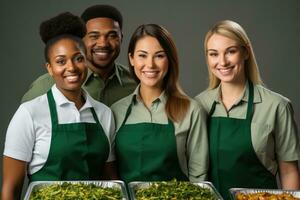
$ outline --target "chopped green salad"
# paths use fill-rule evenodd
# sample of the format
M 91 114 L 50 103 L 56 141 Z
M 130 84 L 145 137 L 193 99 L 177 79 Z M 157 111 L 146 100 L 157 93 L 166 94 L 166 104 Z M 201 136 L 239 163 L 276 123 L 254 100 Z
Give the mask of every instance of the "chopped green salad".
M 65 182 L 61 184 L 57 183 L 39 187 L 33 190 L 30 197 L 30 200 L 76 200 L 121 200 L 122 198 L 121 189 L 114 187 L 112 188 L 96 186 L 95 184 L 73 183 Z
M 150 184 L 150 186 L 145 188 L 144 187 L 138 188 L 135 189 L 135 195 L 137 200 L 217 200 L 213 192 L 208 188 L 201 187 L 192 183 L 188 182 L 182 182 L 174 180 L 170 181 L 156 182 Z

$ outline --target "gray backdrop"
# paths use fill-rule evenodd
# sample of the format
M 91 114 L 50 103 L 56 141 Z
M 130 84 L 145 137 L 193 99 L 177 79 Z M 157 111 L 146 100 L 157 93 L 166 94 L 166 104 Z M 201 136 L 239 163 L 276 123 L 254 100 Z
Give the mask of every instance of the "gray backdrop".
M 183 87 L 187 94 L 193 97 L 207 87 L 207 71 L 203 51 L 203 42 L 206 31 L 217 21 L 225 19 L 230 19 L 238 22 L 245 28 L 252 42 L 263 79 L 267 87 L 289 98 L 293 102 L 297 123 L 300 124 L 300 96 L 297 84 L 300 68 L 299 64 L 300 30 L 300 1 L 296 0 L 217 0 L 188 0 L 184 1 L 164 0 L 144 0 L 114 0 L 109 1 L 83 0 L 29 0 L 25 1 L 7 0 L 0 0 L 0 31 L 1 81 L 2 89 L 0 109 L 0 153 L 2 154 L 4 141 L 7 127 L 10 120 L 19 105 L 20 99 L 27 89 L 31 82 L 46 71 L 43 65 L 43 45 L 38 34 L 38 29 L 40 22 L 63 11 L 69 11 L 79 15 L 87 7 L 94 4 L 105 3 L 113 5 L 120 9 L 124 18 L 124 39 L 121 53 L 118 60 L 120 63 L 127 64 L 126 52 L 129 38 L 137 26 L 144 23 L 157 23 L 162 25 L 170 31 L 173 36 L 177 46 L 180 58 L 180 79 Z M 2 173 L 2 159 L 0 160 L 0 169 Z M 1 174 L 0 183 L 1 187 L 2 178 Z

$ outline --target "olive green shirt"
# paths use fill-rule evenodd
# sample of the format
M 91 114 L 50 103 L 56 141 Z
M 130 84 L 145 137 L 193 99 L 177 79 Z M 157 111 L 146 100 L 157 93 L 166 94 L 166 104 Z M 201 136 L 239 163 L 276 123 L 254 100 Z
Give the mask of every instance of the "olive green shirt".
M 107 105 L 107 106 L 111 106 L 115 102 L 133 92 L 137 85 L 132 77 L 128 68 L 122 65 L 115 63 L 115 71 L 108 79 L 104 81 L 98 75 L 94 73 L 90 70 L 88 70 L 88 74 L 86 79 L 82 87 L 95 99 Z M 28 101 L 36 97 L 46 93 L 52 86 L 55 82 L 53 78 L 47 73 L 46 73 L 34 81 L 31 85 L 28 91 L 26 92 L 21 101 L 23 102 Z
M 191 99 L 190 106 L 186 115 L 183 120 L 177 123 L 173 122 L 174 124 L 178 158 L 180 166 L 183 172 L 189 177 L 190 181 L 201 181 L 206 179 L 208 167 L 208 145 L 207 134 L 206 119 L 204 110 L 200 108 L 196 101 Z M 124 120 L 127 109 L 132 103 L 132 110 L 125 124 L 132 124 L 145 122 L 149 123 L 168 124 L 168 118 L 165 111 L 165 106 L 167 98 L 164 92 L 155 100 L 154 100 L 150 109 L 145 106 L 139 95 L 139 85 L 134 93 L 126 97 L 114 104 L 111 108 L 114 114 L 116 125 L 116 130 L 118 131 Z
M 293 114 L 293 110 L 290 100 L 280 95 L 271 91 L 260 85 L 254 85 L 254 111 L 251 126 L 251 137 L 253 146 L 258 158 L 262 163 L 272 174 L 276 174 L 278 167 L 278 161 L 295 161 L 300 159 L 300 150 L 298 134 Z M 208 115 L 215 100 L 216 104 L 216 108 L 212 116 L 217 117 L 226 117 L 244 119 L 246 118 L 248 96 L 249 92 L 249 85 L 246 84 L 243 94 L 239 100 L 227 111 L 226 110 L 220 98 L 221 86 L 211 90 L 206 90 L 194 98 L 205 108 L 207 116 Z

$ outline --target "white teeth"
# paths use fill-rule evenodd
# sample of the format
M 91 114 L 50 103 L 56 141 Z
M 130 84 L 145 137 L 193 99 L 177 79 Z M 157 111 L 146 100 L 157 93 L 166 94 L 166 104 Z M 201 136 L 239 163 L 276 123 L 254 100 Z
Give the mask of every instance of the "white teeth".
M 227 72 L 231 70 L 231 68 L 227 68 L 223 69 L 218 69 L 223 72 Z
M 152 72 L 144 72 L 142 73 L 149 74 L 156 74 L 158 72 L 154 71 L 150 71 Z
M 80 78 L 79 77 L 78 75 L 74 75 L 72 76 L 67 76 L 66 79 L 67 81 L 72 82 L 76 81 Z
M 108 54 L 107 52 L 94 52 L 95 54 L 100 56 L 104 56 Z
M 146 77 L 151 78 L 155 77 L 159 72 L 155 71 L 144 71 L 143 73 Z
M 233 69 L 235 68 L 233 67 L 227 67 L 225 68 L 220 68 L 216 69 L 220 72 L 220 74 L 224 76 L 229 75 L 231 74 Z

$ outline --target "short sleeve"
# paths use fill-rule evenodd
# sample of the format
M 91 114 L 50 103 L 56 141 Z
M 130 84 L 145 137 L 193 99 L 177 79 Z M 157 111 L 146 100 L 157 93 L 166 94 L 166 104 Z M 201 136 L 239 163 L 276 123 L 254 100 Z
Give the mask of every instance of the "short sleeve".
M 32 156 L 32 152 L 34 147 L 35 139 L 34 127 L 32 118 L 28 110 L 22 104 L 18 109 L 11 120 L 6 133 L 6 137 L 4 151 L 4 155 L 15 159 L 24 161 L 28 162 L 31 160 Z
M 294 114 L 292 106 L 290 102 L 287 103 L 280 103 L 278 109 L 275 126 L 275 133 L 276 155 L 278 160 L 283 161 L 292 161 L 299 160 L 300 156 L 299 135 L 298 136 L 296 124 L 294 118 Z
M 188 164 L 189 178 L 191 182 L 201 181 L 205 180 L 207 178 L 208 164 L 209 160 L 208 156 L 208 143 L 207 134 L 206 115 L 204 109 L 200 107 L 197 107 L 192 113 L 190 131 L 187 142 Z

